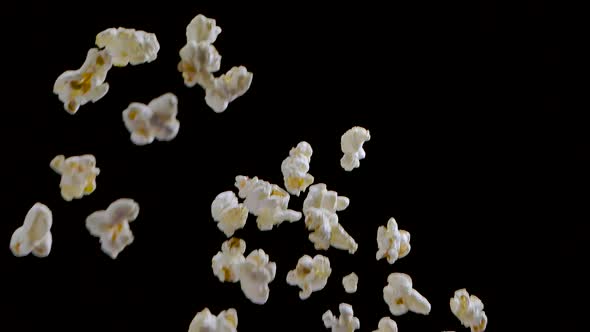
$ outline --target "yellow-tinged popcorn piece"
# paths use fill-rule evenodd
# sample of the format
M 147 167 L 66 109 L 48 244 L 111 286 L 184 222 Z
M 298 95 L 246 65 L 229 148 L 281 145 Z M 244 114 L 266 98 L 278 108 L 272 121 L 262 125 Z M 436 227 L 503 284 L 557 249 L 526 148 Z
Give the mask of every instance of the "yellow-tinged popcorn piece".
M 352 237 L 344 229 L 339 223 L 337 214 L 321 208 L 311 208 L 306 215 L 305 222 L 307 229 L 313 232 L 309 236 L 309 240 L 313 243 L 316 250 L 328 250 L 330 246 L 342 250 L 347 250 L 350 254 L 354 254 L 358 248 L 358 245 Z
M 222 311 L 216 316 L 212 314 L 208 308 L 206 308 L 196 314 L 189 327 L 188 332 L 237 332 L 238 318 L 236 310 L 232 308 Z
M 331 270 L 329 258 L 321 255 L 317 255 L 312 258 L 310 255 L 303 255 L 298 261 L 296 268 L 288 272 L 286 280 L 289 285 L 301 287 L 300 288 L 299 296 L 301 300 L 308 299 L 312 292 L 320 291 L 326 286 Z
M 471 329 L 471 332 L 483 332 L 487 326 L 487 316 L 484 311 L 484 306 L 481 300 L 476 295 L 469 295 L 466 289 L 460 289 L 455 292 L 454 297 L 450 299 L 450 308 L 454 315 L 461 321 L 462 325 Z
M 428 315 L 431 309 L 431 306 L 427 299 L 412 287 L 412 280 L 409 275 L 401 273 L 392 273 L 387 277 L 388 285 L 383 290 L 384 301 L 388 304 L 391 314 L 395 316 L 399 316 L 411 311 L 419 314 Z
M 239 277 L 241 288 L 246 297 L 253 303 L 261 305 L 266 303 L 269 297 L 270 290 L 268 284 L 273 281 L 276 275 L 276 264 L 270 261 L 268 255 L 261 249 L 252 251 L 246 258 L 246 261 L 240 265 L 240 270 Z
M 205 88 L 206 92 L 205 100 L 207 104 L 214 112 L 219 113 L 224 112 L 230 103 L 247 92 L 252 84 L 253 74 L 247 70 L 245 66 L 239 66 L 237 67 L 233 67 L 226 73 L 214 79 L 211 85 Z
M 187 41 L 193 41 L 197 43 L 203 43 L 210 44 L 214 43 L 218 36 L 222 31 L 220 27 L 216 25 L 216 20 L 208 18 L 201 14 L 199 14 L 193 18 L 186 28 L 186 35 Z
M 320 184 L 315 184 L 309 187 L 308 192 L 303 204 L 303 212 L 305 215 L 310 208 L 319 208 L 328 210 L 330 212 L 336 212 L 344 210 L 349 206 L 350 202 L 349 198 L 343 196 L 339 196 L 337 192 L 327 190 L 327 186 L 323 183 L 318 183 Z
M 363 148 L 363 144 L 371 139 L 369 131 L 361 127 L 355 126 L 344 133 L 341 138 L 341 149 L 344 154 L 341 160 L 341 167 L 347 171 L 351 171 L 360 166 L 360 160 L 365 158 L 366 154 Z
M 217 223 L 218 228 L 228 237 L 231 237 L 238 229 L 242 229 L 246 223 L 248 215 L 248 209 L 243 203 L 238 203 L 238 199 L 233 191 L 225 191 L 216 196 L 211 206 L 211 213 L 213 218 Z
M 353 309 L 351 305 L 342 302 L 339 306 L 340 315 L 337 319 L 330 310 L 326 311 L 322 317 L 325 327 L 331 329 L 332 332 L 352 332 L 360 328 L 360 322 L 358 318 L 354 317 L 354 313 Z
M 85 61 L 79 70 L 69 70 L 61 74 L 57 79 L 54 85 L 53 90 L 54 94 L 57 94 L 59 99 L 64 105 L 65 110 L 70 114 L 74 114 L 78 111 L 79 107 L 89 102 L 96 102 L 106 95 L 109 89 L 109 85 L 105 81 L 108 72 L 112 66 L 112 58 L 110 54 L 107 50 L 100 50 L 93 48 L 88 51 Z
M 94 156 L 90 154 L 68 157 L 66 159 L 64 155 L 59 155 L 52 159 L 50 166 L 55 172 L 61 175 L 60 187 L 63 200 L 70 201 L 81 198 L 85 195 L 90 195 L 96 188 L 96 178 L 100 173 L 100 169 L 96 167 L 96 160 Z
M 155 60 L 160 49 L 159 43 L 155 34 L 139 30 L 124 28 L 120 27 L 118 28 L 109 28 L 97 34 L 95 42 L 98 47 L 106 49 L 112 57 L 113 66 L 120 67 L 128 66 L 128 64 L 135 65 L 151 62 Z
M 309 143 L 302 141 L 295 147 L 290 150 L 289 155 L 281 164 L 281 170 L 283 175 L 285 187 L 289 193 L 298 196 L 308 188 L 314 181 L 314 177 L 308 173 L 310 166 L 310 161 L 313 151 Z
M 96 211 L 87 217 L 86 222 L 86 227 L 92 235 L 99 238 L 103 252 L 110 256 L 112 259 L 116 259 L 120 252 L 134 241 L 134 237 L 128 224 L 137 218 L 139 211 L 139 206 L 134 200 L 122 198 L 115 201 L 105 210 Z
M 239 282 L 240 265 L 246 261 L 244 255 L 246 248 L 246 244 L 244 240 L 233 237 L 222 244 L 222 250 L 215 255 L 212 260 L 212 268 L 215 276 L 222 282 Z
M 358 281 L 358 277 L 356 273 L 353 272 L 348 275 L 344 277 L 343 276 L 342 283 L 344 288 L 347 293 L 354 293 L 357 291 Z
M 372 332 L 398 332 L 398 330 L 397 323 L 392 319 L 388 317 L 384 317 L 382 318 L 381 318 L 378 324 L 378 329 Z
M 131 134 L 131 141 L 137 145 L 143 145 L 150 144 L 156 139 L 160 141 L 170 141 L 176 137 L 179 131 L 180 122 L 176 119 L 178 111 L 178 99 L 173 93 L 166 93 L 154 99 L 147 105 L 135 102 L 130 104 L 128 108 L 123 111 L 122 115 L 125 126 Z
M 399 230 L 396 220 L 394 218 L 390 218 L 386 227 L 382 226 L 378 227 L 377 238 L 378 250 L 376 255 L 376 259 L 379 260 L 383 258 L 386 258 L 389 264 L 393 264 L 398 259 L 405 257 L 411 251 L 410 238 L 410 233 L 404 230 Z
M 31 253 L 37 257 L 44 257 L 48 256 L 51 250 L 52 242 L 52 235 L 50 231 L 52 224 L 52 212 L 47 206 L 41 203 L 35 203 L 26 215 L 23 225 L 16 229 L 13 234 L 10 241 L 10 249 L 15 257 L 21 257 L 26 256 Z
M 219 71 L 221 64 L 221 57 L 216 48 L 211 44 L 200 42 L 188 41 L 186 45 L 182 48 L 179 53 L 181 60 L 178 66 L 178 70 L 182 73 L 185 85 L 188 87 L 192 87 L 198 84 L 205 89 L 213 87 L 214 78 L 213 73 Z

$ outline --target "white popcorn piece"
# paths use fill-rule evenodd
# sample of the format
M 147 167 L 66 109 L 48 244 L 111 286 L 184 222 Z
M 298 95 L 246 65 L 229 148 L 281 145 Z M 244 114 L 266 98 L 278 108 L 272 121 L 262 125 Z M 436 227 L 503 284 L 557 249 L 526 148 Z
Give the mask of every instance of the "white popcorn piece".
M 206 88 L 206 93 L 205 100 L 207 104 L 214 112 L 219 113 L 224 112 L 230 103 L 247 92 L 251 85 L 253 77 L 252 73 L 247 71 L 246 67 L 242 66 L 233 67 L 226 73 L 214 79 L 212 85 Z
M 117 28 L 110 28 L 98 33 L 95 39 L 95 44 L 100 48 L 106 49 L 111 54 L 113 66 L 120 67 L 128 66 L 128 64 L 135 65 L 152 62 L 156 59 L 160 49 L 160 45 L 155 34 L 139 30 L 124 28 L 121 27 Z
M 176 119 L 178 111 L 178 99 L 173 93 L 166 93 L 154 99 L 147 105 L 135 102 L 130 104 L 128 108 L 123 111 L 122 115 L 125 126 L 131 134 L 131 141 L 136 145 L 145 145 L 150 144 L 156 139 L 160 141 L 170 141 L 176 137 L 179 131 L 180 122 Z
M 317 255 L 312 258 L 310 255 L 303 255 L 298 261 L 296 268 L 288 272 L 286 280 L 289 285 L 301 287 L 299 294 L 300 299 L 304 300 L 310 297 L 311 293 L 322 290 L 326 285 L 329 277 L 332 271 L 330 265 L 329 258 L 321 255 Z
M 234 283 L 239 281 L 240 265 L 246 261 L 244 255 L 246 248 L 246 244 L 244 240 L 233 237 L 222 244 L 222 250 L 215 255 L 212 260 L 212 268 L 215 276 L 222 282 L 232 282 Z
M 310 161 L 313 151 L 309 143 L 302 141 L 295 147 L 290 150 L 289 155 L 281 164 L 281 170 L 283 175 L 285 187 L 290 194 L 298 196 L 308 188 L 314 181 L 314 177 L 308 173 L 310 166 Z
M 234 308 L 222 311 L 216 316 L 212 314 L 208 308 L 206 308 L 197 313 L 191 322 L 189 327 L 188 332 L 237 332 L 238 319 L 237 312 Z
M 354 254 L 358 250 L 358 245 L 354 239 L 349 235 L 339 223 L 337 214 L 326 209 L 320 208 L 309 208 L 306 214 L 305 223 L 308 230 L 312 231 L 309 236 L 309 240 L 313 243 L 316 250 L 328 250 L 330 246 L 342 250 L 347 250 L 350 254 Z
M 351 171 L 360 166 L 360 160 L 365 158 L 366 154 L 363 148 L 363 144 L 371 139 L 369 131 L 361 127 L 355 126 L 344 133 L 341 138 L 341 149 L 344 155 L 341 159 L 341 167 L 347 171 Z
M 411 311 L 419 314 L 428 315 L 431 309 L 431 306 L 427 299 L 414 289 L 412 285 L 412 280 L 409 275 L 401 273 L 392 273 L 387 277 L 388 285 L 384 287 L 383 292 L 384 300 L 388 305 L 391 313 L 395 316 L 399 316 Z
M 349 206 L 350 202 L 349 198 L 343 196 L 339 196 L 337 192 L 327 190 L 327 186 L 323 183 L 318 183 L 320 184 L 315 184 L 309 187 L 308 192 L 303 204 L 303 213 L 306 214 L 309 209 L 314 208 L 318 208 L 325 209 L 333 213 L 344 210 Z
M 382 226 L 378 227 L 377 238 L 378 250 L 376 254 L 376 259 L 379 260 L 386 257 L 388 264 L 393 264 L 396 260 L 404 257 L 408 255 L 411 249 L 410 240 L 410 233 L 404 230 L 399 230 L 396 220 L 394 218 L 390 218 L 386 227 Z
M 218 228 L 228 237 L 231 237 L 238 229 L 242 229 L 246 223 L 249 211 L 247 207 L 242 203 L 238 203 L 238 199 L 233 191 L 225 191 L 216 196 L 211 206 L 211 213 L 213 218 L 217 223 Z
M 276 275 L 276 265 L 274 262 L 270 262 L 269 257 L 262 249 L 252 251 L 246 258 L 246 260 L 240 267 L 239 277 L 241 288 L 246 297 L 253 303 L 261 305 L 266 303 L 270 295 L 269 283 L 273 281 Z
M 55 172 L 61 175 L 60 187 L 63 200 L 70 201 L 81 198 L 85 195 L 89 195 L 95 191 L 96 187 L 96 178 L 100 173 L 100 169 L 96 167 L 96 160 L 94 156 L 90 154 L 68 157 L 66 159 L 64 155 L 59 155 L 52 159 L 50 166 Z
M 461 321 L 462 325 L 471 329 L 471 332 L 482 332 L 486 329 L 488 320 L 484 310 L 484 306 L 481 300 L 476 295 L 469 295 L 466 289 L 460 289 L 454 292 L 454 297 L 450 299 L 450 308 L 454 315 Z
M 382 318 L 381 318 L 378 324 L 378 329 L 372 332 L 398 332 L 398 329 L 397 324 L 395 321 L 388 317 L 384 317 Z
M 192 41 L 188 41 L 186 45 L 181 49 L 179 53 L 181 60 L 178 65 L 178 71 L 182 73 L 185 85 L 188 87 L 192 87 L 198 84 L 205 89 L 212 87 L 215 78 L 212 73 L 216 72 L 220 69 L 221 63 L 221 56 L 213 45 L 208 43 Z
M 222 31 L 220 27 L 216 25 L 216 20 L 208 18 L 201 14 L 199 14 L 193 18 L 186 28 L 186 35 L 187 41 L 193 41 L 197 43 L 201 43 L 211 44 L 215 42 L 218 36 Z
M 353 309 L 351 305 L 342 302 L 339 306 L 340 315 L 337 319 L 330 310 L 326 311 L 322 317 L 325 327 L 331 329 L 332 332 L 352 332 L 360 328 L 360 322 L 358 318 L 354 317 L 354 313 Z
M 113 259 L 116 259 L 120 252 L 135 240 L 130 228 L 129 223 L 135 220 L 139 213 L 139 206 L 134 200 L 122 198 L 115 201 L 105 210 L 96 211 L 87 217 L 86 222 L 86 227 L 92 235 L 100 239 L 101 247 L 102 251 L 108 255 Z
M 358 281 L 358 277 L 356 273 L 353 272 L 348 275 L 344 277 L 343 276 L 342 283 L 344 288 L 347 293 L 354 293 L 357 291 Z
M 50 231 L 53 219 L 51 210 L 45 205 L 41 203 L 35 203 L 26 215 L 23 225 L 16 229 L 13 234 L 10 241 L 10 249 L 14 256 L 19 257 L 27 256 L 31 253 L 35 256 L 40 258 L 48 256 L 51 250 L 52 242 L 52 235 Z
M 71 114 L 75 114 L 78 110 L 80 106 L 87 104 L 89 102 L 96 102 L 105 96 L 109 89 L 109 85 L 105 81 L 108 72 L 112 67 L 112 58 L 110 54 L 107 50 L 99 50 L 96 48 L 92 48 L 87 53 L 86 59 L 80 69 L 66 71 L 57 78 L 53 88 L 53 92 L 58 95 L 59 100 L 63 103 L 66 111 Z

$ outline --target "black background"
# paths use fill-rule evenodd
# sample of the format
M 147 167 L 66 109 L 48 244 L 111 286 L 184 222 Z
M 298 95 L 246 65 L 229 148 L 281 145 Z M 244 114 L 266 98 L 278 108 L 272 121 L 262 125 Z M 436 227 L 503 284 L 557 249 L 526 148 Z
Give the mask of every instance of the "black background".
M 324 331 L 321 316 L 328 309 L 337 314 L 339 302 L 351 303 L 364 331 L 374 331 L 380 318 L 390 314 L 381 294 L 389 272 L 406 272 L 433 306 L 429 317 L 411 313 L 395 318 L 401 331 L 463 330 L 447 304 L 455 289 L 464 288 L 483 299 L 489 320 L 488 331 L 505 331 L 555 320 L 563 330 L 579 330 L 574 314 L 561 314 L 578 274 L 569 275 L 563 269 L 578 258 L 582 218 L 571 218 L 557 205 L 574 191 L 565 189 L 572 173 L 588 164 L 588 135 L 567 127 L 582 128 L 574 113 L 567 113 L 560 97 L 561 33 L 557 25 L 558 9 L 538 0 L 503 6 L 491 0 L 466 4 L 399 2 L 379 6 L 368 2 L 334 6 L 286 2 L 255 5 L 168 2 L 111 4 L 89 2 L 67 5 L 18 3 L 2 9 L 3 44 L 2 179 L 3 214 L 0 233 L 7 249 L 0 252 L 3 273 L 2 318 L 6 331 L 186 331 L 195 314 L 207 306 L 213 313 L 232 307 L 238 309 L 239 331 Z M 352 200 L 348 209 L 339 213 L 340 221 L 360 245 L 355 256 L 339 250 L 315 251 L 302 222 L 287 224 L 268 232 L 257 231 L 254 217 L 235 235 L 246 240 L 247 252 L 262 247 L 278 265 L 269 300 L 263 307 L 248 302 L 238 284 L 220 283 L 211 272 L 211 259 L 226 238 L 210 217 L 210 205 L 216 194 L 233 188 L 235 175 L 255 176 L 283 186 L 280 164 L 291 148 L 304 139 L 314 148 L 310 173 L 320 182 Z M 68 115 L 52 90 L 54 81 L 63 71 L 80 67 L 98 32 L 111 27 L 128 27 L 155 33 L 162 47 L 155 62 L 112 69 L 106 78 L 111 90 L 99 103 L 83 105 L 76 115 Z M 218 115 L 206 106 L 202 89 L 185 87 L 176 69 L 188 22 L 199 13 L 214 19 L 223 30 L 214 44 L 222 56 L 221 73 L 242 64 L 255 74 L 250 90 Z M 120 115 L 130 102 L 148 102 L 169 91 L 178 95 L 180 131 L 175 140 L 141 147 L 132 145 Z M 136 240 L 114 261 L 101 252 L 98 240 L 90 235 L 83 224 L 88 215 L 122 197 L 135 199 L 140 205 L 140 216 L 131 225 Z M 53 248 L 48 258 L 13 258 L 8 248 L 10 237 L 34 202 L 43 202 L 53 211 Z M 59 194 L 59 176 L 48 167 L 53 156 L 93 153 L 101 170 L 94 194 L 66 203 Z M 333 271 L 326 288 L 301 302 L 298 288 L 286 285 L 286 274 L 303 254 L 329 256 Z M 375 260 L 377 228 L 391 217 L 411 233 L 411 254 L 392 265 Z M 360 168 L 349 173 L 340 168 L 340 135 L 356 124 L 372 132 Z M 353 271 L 359 275 L 359 291 L 346 295 L 340 278 Z M 523 314 L 538 303 L 554 315 Z M 304 197 L 291 197 L 290 208 L 300 210 Z M 576 163 L 562 172 L 574 148 Z M 582 205 L 585 196 L 577 196 L 569 206 Z

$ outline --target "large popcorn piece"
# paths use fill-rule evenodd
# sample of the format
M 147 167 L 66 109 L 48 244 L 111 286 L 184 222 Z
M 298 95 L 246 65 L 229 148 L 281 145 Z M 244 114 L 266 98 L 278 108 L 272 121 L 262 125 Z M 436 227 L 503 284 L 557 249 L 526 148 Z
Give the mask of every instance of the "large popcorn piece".
M 95 191 L 96 185 L 96 177 L 100 174 L 100 170 L 96 166 L 96 160 L 93 155 L 87 154 L 88 155 L 74 156 L 67 158 L 63 155 L 56 156 L 50 163 L 50 167 L 57 173 L 61 175 L 60 186 L 63 199 L 71 202 L 74 198 L 79 199 L 85 195 L 89 195 Z
M 354 293 L 357 291 L 358 283 L 358 276 L 353 272 L 346 276 L 342 279 L 342 283 L 344 288 L 347 293 Z
M 188 332 L 237 332 L 238 319 L 236 310 L 232 308 L 222 311 L 216 316 L 212 314 L 208 308 L 206 308 L 197 313 L 190 324 Z
M 215 276 L 222 282 L 232 282 L 234 283 L 239 281 L 239 274 L 241 265 L 246 260 L 244 256 L 246 245 L 244 240 L 237 238 L 231 238 L 222 244 L 222 250 L 215 255 L 212 260 L 212 268 Z
M 181 59 L 177 69 L 182 73 L 185 85 L 188 87 L 192 87 L 198 84 L 206 89 L 213 86 L 214 78 L 213 73 L 219 71 L 221 64 L 221 57 L 215 47 L 210 44 L 202 42 L 198 43 L 194 41 L 189 41 L 179 52 Z
M 381 318 L 378 324 L 378 329 L 372 332 L 398 332 L 398 329 L 397 324 L 395 321 L 388 317 L 384 317 L 382 318 Z
M 324 209 L 330 212 L 334 213 L 345 210 L 350 205 L 350 200 L 344 196 L 339 196 L 337 192 L 327 190 L 326 184 L 320 183 L 309 187 L 308 193 L 303 204 L 303 213 L 306 214 L 312 208 Z
M 246 297 L 253 303 L 261 305 L 266 303 L 269 297 L 270 290 L 268 284 L 274 280 L 276 273 L 276 264 L 269 261 L 269 257 L 262 249 L 258 249 L 251 252 L 247 257 L 245 262 L 240 267 L 239 277 L 241 288 Z
M 465 327 L 469 327 L 472 332 L 483 332 L 486 328 L 488 319 L 484 311 L 484 306 L 482 302 L 478 297 L 471 295 L 464 288 L 459 290 L 455 291 L 454 297 L 450 299 L 450 308 L 453 313 L 461 322 Z
M 365 158 L 366 154 L 363 148 L 363 144 L 371 139 L 369 131 L 364 128 L 356 126 L 350 129 L 341 136 L 341 149 L 344 155 L 341 159 L 341 167 L 347 171 L 351 171 L 360 166 L 360 160 Z
M 312 258 L 310 255 L 303 255 L 298 261 L 296 268 L 288 272 L 286 280 L 289 285 L 301 287 L 300 288 L 299 296 L 301 300 L 308 299 L 312 292 L 322 290 L 326 285 L 331 272 L 331 270 L 329 258 L 321 255 L 317 255 Z
M 242 66 L 233 67 L 226 73 L 214 79 L 212 85 L 206 88 L 206 93 L 205 100 L 207 104 L 214 112 L 219 113 L 224 112 L 227 108 L 230 102 L 245 94 L 249 90 L 253 78 L 253 74 L 247 71 L 246 67 Z
M 412 280 L 407 274 L 399 273 L 392 273 L 387 277 L 388 285 L 383 290 L 384 301 L 388 304 L 390 311 L 394 316 L 399 316 L 411 311 L 419 314 L 428 315 L 431 309 L 431 305 L 425 297 L 412 288 Z
M 298 196 L 308 188 L 314 181 L 314 177 L 308 173 L 310 166 L 310 161 L 313 151 L 309 143 L 304 141 L 299 143 L 296 147 L 291 149 L 287 158 L 281 163 L 281 170 L 283 175 L 285 187 L 289 193 Z
M 239 189 L 238 196 L 244 200 L 244 204 L 251 214 L 257 216 L 257 225 L 259 230 L 266 231 L 271 230 L 273 226 L 278 225 L 285 221 L 294 222 L 300 220 L 303 215 L 299 212 L 288 209 L 288 204 L 291 196 L 284 190 L 278 186 L 257 178 L 258 177 L 250 178 L 240 175 L 236 177 L 235 187 Z
M 217 223 L 218 228 L 228 237 L 231 237 L 235 232 L 235 231 L 244 227 L 248 216 L 248 208 L 241 203 L 238 203 L 238 199 L 233 191 L 225 191 L 216 196 L 211 206 L 211 213 L 213 218 Z
M 105 81 L 108 72 L 112 66 L 112 58 L 110 54 L 107 50 L 100 50 L 93 48 L 88 51 L 86 59 L 81 68 L 77 70 L 69 70 L 60 75 L 57 79 L 54 85 L 53 92 L 58 95 L 59 100 L 63 103 L 66 111 L 71 114 L 75 114 L 81 106 L 89 102 L 96 102 L 106 95 L 109 89 L 109 85 Z
M 322 319 L 326 328 L 330 328 L 332 332 L 352 332 L 360 328 L 360 322 L 358 318 L 354 316 L 353 309 L 351 305 L 345 303 L 341 303 L 339 306 L 340 315 L 337 319 L 330 310 L 326 311 L 322 317 Z
M 376 259 L 379 260 L 386 257 L 388 264 L 393 264 L 397 259 L 405 257 L 409 253 L 411 248 L 410 243 L 410 233 L 404 230 L 399 230 L 396 220 L 394 218 L 390 218 L 386 227 L 382 226 L 378 227 L 377 238 L 378 250 L 376 255 Z
M 86 227 L 92 235 L 99 238 L 103 252 L 110 256 L 112 259 L 116 259 L 119 253 L 127 246 L 133 242 L 134 238 L 128 223 L 133 221 L 137 218 L 139 211 L 139 205 L 134 201 L 130 199 L 119 199 L 111 204 L 106 210 L 97 211 L 88 216 L 86 220 Z
M 52 224 L 52 213 L 46 205 L 37 202 L 28 212 L 25 217 L 23 225 L 15 230 L 11 238 L 10 244 L 10 248 L 14 256 L 19 257 L 27 256 L 32 252 L 34 256 L 41 257 L 45 257 L 49 255 L 52 244 L 52 235 L 50 231 Z
M 160 46 L 155 34 L 133 29 L 120 28 L 109 28 L 97 34 L 95 41 L 96 45 L 100 48 L 104 48 L 109 52 L 112 57 L 112 62 L 114 66 L 119 67 L 127 66 L 128 64 L 135 65 L 152 62 L 156 59 Z
M 147 105 L 135 102 L 130 104 L 122 113 L 124 124 L 131 134 L 131 141 L 137 145 L 144 145 L 152 143 L 155 139 L 162 141 L 169 141 L 175 138 L 178 134 L 180 123 L 176 118 L 178 110 L 178 99 L 173 93 L 167 93 L 154 99 Z

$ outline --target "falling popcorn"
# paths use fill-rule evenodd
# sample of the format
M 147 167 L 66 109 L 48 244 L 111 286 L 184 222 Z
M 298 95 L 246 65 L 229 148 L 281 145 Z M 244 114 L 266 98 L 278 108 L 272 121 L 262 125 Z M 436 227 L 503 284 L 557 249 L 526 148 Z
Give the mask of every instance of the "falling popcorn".
M 244 240 L 237 238 L 231 238 L 222 244 L 222 250 L 215 255 L 212 260 L 212 268 L 215 276 L 222 282 L 232 282 L 234 283 L 239 281 L 240 265 L 246 261 L 244 256 L 246 245 Z
M 332 332 L 352 332 L 360 328 L 360 322 L 358 318 L 354 316 L 353 309 L 351 305 L 345 303 L 341 303 L 339 306 L 340 315 L 337 319 L 330 310 L 326 311 L 322 317 L 322 319 L 326 328 L 330 328 Z
M 381 318 L 378 324 L 378 329 L 372 332 L 398 332 L 398 329 L 397 324 L 395 321 L 388 317 L 384 317 L 382 318 Z
M 230 237 L 234 234 L 236 230 L 243 228 L 245 226 L 249 211 L 244 205 L 245 204 L 238 203 L 238 199 L 233 191 L 225 191 L 216 196 L 211 206 L 211 213 L 213 218 L 217 223 L 218 228 L 228 237 Z
M 66 159 L 64 155 L 57 155 L 50 163 L 50 167 L 57 173 L 61 175 L 60 186 L 63 199 L 71 202 L 74 198 L 79 199 L 85 195 L 89 195 L 95 191 L 96 187 L 96 178 L 100 173 L 100 169 L 96 168 L 96 159 L 92 154 L 77 156 L 70 157 Z
M 128 66 L 128 64 L 135 65 L 151 62 L 155 60 L 160 49 L 160 46 L 155 34 L 133 29 L 120 28 L 109 28 L 97 34 L 95 41 L 96 45 L 100 48 L 104 48 L 109 52 L 112 57 L 113 66 L 120 67 Z
M 378 250 L 376 255 L 376 259 L 379 260 L 383 258 L 386 258 L 389 264 L 393 264 L 397 259 L 405 257 L 409 253 L 411 248 L 410 243 L 410 233 L 404 230 L 399 230 L 396 222 L 394 218 L 390 218 L 387 223 L 387 227 L 381 226 L 378 228 L 377 237 Z
M 289 285 L 301 287 L 301 290 L 299 296 L 301 300 L 307 299 L 312 293 L 323 289 L 326 285 L 331 272 L 331 270 L 329 258 L 321 255 L 317 255 L 312 258 L 310 255 L 303 255 L 298 261 L 296 268 L 288 272 L 286 280 Z
M 186 28 L 186 35 L 187 41 L 193 41 L 197 43 L 202 43 L 210 44 L 214 43 L 218 35 L 222 32 L 221 28 L 216 25 L 216 20 L 208 18 L 201 14 L 199 14 L 193 18 Z
M 354 293 L 357 291 L 358 281 L 358 276 L 353 272 L 343 278 L 342 283 L 344 288 L 347 293 Z
M 274 280 L 276 273 L 276 264 L 269 261 L 269 256 L 261 249 L 252 251 L 246 258 L 246 261 L 240 265 L 239 277 L 242 290 L 248 299 L 254 303 L 262 305 L 266 303 L 269 297 L 270 290 L 268 284 Z
M 360 160 L 365 158 L 366 154 L 363 148 L 363 143 L 370 140 L 370 132 L 364 128 L 356 126 L 350 129 L 341 136 L 341 149 L 344 155 L 341 159 L 341 167 L 347 171 L 351 171 L 360 166 Z
M 337 192 L 327 190 L 327 186 L 323 183 L 319 183 L 309 187 L 308 193 L 304 201 L 303 206 L 303 212 L 305 215 L 310 208 L 321 208 L 333 213 L 344 210 L 348 207 L 350 201 L 347 197 L 343 196 L 339 196 Z
M 296 147 L 291 149 L 287 158 L 282 162 L 281 167 L 282 175 L 283 173 L 285 187 L 289 193 L 298 196 L 308 188 L 314 181 L 314 177 L 308 173 L 310 166 L 310 161 L 313 151 L 309 143 L 304 141 L 299 143 Z
M 143 145 L 150 144 L 156 139 L 160 141 L 169 141 L 175 138 L 178 134 L 180 123 L 176 118 L 177 114 L 178 99 L 173 93 L 167 93 L 154 99 L 147 105 L 135 102 L 130 104 L 122 113 L 124 124 L 131 134 L 131 141 L 137 145 Z
M 224 112 L 230 103 L 247 92 L 251 85 L 253 77 L 252 73 L 247 71 L 246 67 L 242 66 L 237 67 L 233 67 L 226 73 L 214 79 L 212 85 L 206 88 L 206 93 L 205 100 L 207 104 L 214 112 L 219 113 Z
M 238 319 L 236 310 L 232 308 L 222 311 L 216 316 L 212 314 L 208 308 L 206 308 L 197 313 L 190 324 L 188 332 L 237 332 Z
M 190 41 L 180 50 L 179 54 L 182 59 L 178 65 L 178 70 L 182 73 L 185 85 L 188 87 L 192 87 L 198 84 L 205 89 L 209 87 L 213 86 L 214 78 L 213 73 L 219 71 L 221 64 L 221 57 L 215 47 L 211 44 L 200 42 Z
M 471 328 L 471 332 L 483 332 L 487 326 L 487 317 L 484 311 L 484 306 L 482 302 L 478 297 L 471 295 L 464 288 L 459 290 L 455 291 L 454 297 L 450 299 L 450 308 L 453 313 L 461 322 L 463 326 Z
M 409 275 L 401 273 L 392 273 L 387 277 L 388 285 L 383 290 L 384 301 L 388 304 L 390 311 L 394 316 L 399 316 L 411 311 L 419 314 L 428 315 L 431 309 L 431 305 L 425 297 L 412 288 L 412 281 Z
M 52 235 L 50 231 L 52 224 L 52 212 L 46 205 L 36 202 L 26 215 L 23 225 L 15 230 L 11 238 L 10 244 L 10 248 L 14 256 L 19 257 L 27 256 L 32 252 L 35 257 L 47 257 L 50 252 L 52 244 Z
M 96 102 L 106 95 L 109 89 L 108 83 L 104 82 L 108 72 L 112 66 L 112 59 L 110 53 L 106 50 L 99 51 L 97 48 L 93 48 L 88 51 L 86 59 L 81 68 L 77 70 L 69 70 L 60 75 L 57 79 L 54 85 L 53 92 L 58 95 L 59 100 L 63 103 L 66 111 L 71 114 L 75 114 L 81 106 L 89 102 Z
M 134 201 L 130 199 L 119 199 L 114 202 L 105 210 L 96 211 L 87 217 L 86 222 L 86 227 L 93 236 L 100 238 L 101 248 L 103 252 L 110 256 L 112 259 L 116 259 L 118 255 L 124 248 L 132 243 L 134 239 L 133 235 L 130 229 L 129 222 L 133 221 L 137 218 L 139 211 L 139 205 Z

